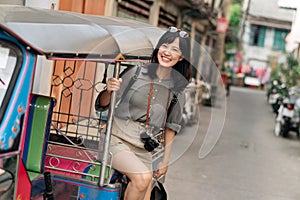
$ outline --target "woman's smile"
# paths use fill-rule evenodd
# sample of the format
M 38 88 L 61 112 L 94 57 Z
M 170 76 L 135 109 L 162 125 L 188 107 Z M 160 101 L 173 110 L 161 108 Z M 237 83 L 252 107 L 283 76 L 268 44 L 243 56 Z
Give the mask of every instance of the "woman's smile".
M 165 43 L 160 46 L 158 53 L 158 60 L 160 65 L 164 67 L 173 67 L 178 61 L 182 60 L 182 55 L 181 51 L 179 47 L 179 38 L 177 38 L 171 43 L 167 44 Z

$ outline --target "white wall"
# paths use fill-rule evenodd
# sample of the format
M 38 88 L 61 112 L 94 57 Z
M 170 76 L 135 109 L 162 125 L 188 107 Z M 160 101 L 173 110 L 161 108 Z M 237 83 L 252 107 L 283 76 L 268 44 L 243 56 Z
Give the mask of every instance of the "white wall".
M 261 68 L 262 66 L 263 68 L 267 67 L 267 60 L 268 62 L 270 56 L 274 56 L 274 55 L 278 56 L 282 58 L 283 54 L 277 51 L 275 52 L 272 50 L 273 46 L 275 30 L 274 28 L 267 28 L 266 32 L 265 39 L 264 47 L 252 46 L 249 45 L 250 35 L 250 25 L 247 21 L 247 23 L 245 23 L 245 32 L 243 38 L 244 59 L 244 64 L 247 64 Z
M 51 9 L 56 9 L 56 10 L 58 9 L 59 1 L 60 0 L 25 0 L 25 6 L 35 7 Z
M 0 4 L 4 4 L 15 5 L 24 5 L 24 1 L 26 0 L 0 0 Z

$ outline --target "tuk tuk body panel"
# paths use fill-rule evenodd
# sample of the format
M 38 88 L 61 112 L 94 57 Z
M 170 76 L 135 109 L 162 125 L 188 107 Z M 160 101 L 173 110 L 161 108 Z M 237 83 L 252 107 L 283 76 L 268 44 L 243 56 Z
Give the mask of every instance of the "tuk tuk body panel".
M 28 175 L 27 171 L 24 164 L 23 163 L 21 159 L 20 161 L 17 175 L 16 190 L 16 195 L 15 193 L 16 198 L 14 199 L 21 200 L 30 199 L 31 195 L 31 189 L 32 187 L 31 182 Z
M 67 179 L 63 177 L 59 177 L 55 176 L 53 178 L 53 194 L 56 200 L 82 199 L 97 200 L 119 200 L 120 198 L 120 188 L 114 187 L 100 187 L 96 185 L 85 183 L 83 183 L 77 180 Z
M 7 40 L 13 43 L 19 47 L 22 53 L 22 62 L 20 68 L 16 70 L 18 71 L 13 75 L 12 79 L 7 87 L 8 87 L 7 91 L 12 90 L 11 94 L 5 94 L 11 96 L 7 97 L 7 95 L 4 100 L 5 101 L 9 98 L 9 102 L 3 102 L 4 104 L 7 103 L 7 109 L 6 109 L 1 122 L 0 133 L 0 149 L 3 151 L 8 151 L 12 147 L 14 143 L 16 138 L 21 134 L 24 117 L 27 108 L 30 90 L 31 90 L 32 80 L 34 69 L 35 60 L 35 56 L 29 52 L 25 50 L 25 48 L 13 39 Z M 8 39 L 8 37 L 5 37 L 0 31 L 0 39 Z

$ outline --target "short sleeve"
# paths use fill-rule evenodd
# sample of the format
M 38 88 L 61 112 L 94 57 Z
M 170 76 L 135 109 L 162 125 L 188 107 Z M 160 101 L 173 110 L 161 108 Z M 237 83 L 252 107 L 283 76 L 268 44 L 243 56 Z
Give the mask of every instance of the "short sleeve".
M 166 123 L 166 128 L 168 128 L 176 132 L 176 133 L 180 132 L 181 129 L 183 109 L 185 102 L 185 95 L 184 95 L 181 93 L 177 96 L 178 100 L 174 106 L 170 114 L 168 115 Z

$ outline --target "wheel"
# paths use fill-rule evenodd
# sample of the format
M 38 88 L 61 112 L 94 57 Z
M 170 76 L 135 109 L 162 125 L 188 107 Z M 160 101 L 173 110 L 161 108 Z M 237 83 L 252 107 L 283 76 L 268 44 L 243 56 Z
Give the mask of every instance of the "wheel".
M 286 138 L 288 135 L 288 133 L 290 129 L 290 121 L 285 121 L 284 125 L 283 123 L 282 132 L 282 136 Z
M 279 106 L 276 102 L 275 104 L 272 104 L 272 108 L 274 113 L 277 114 L 278 112 L 278 108 L 279 110 L 280 104 Z
M 281 135 L 281 125 L 280 121 L 276 122 L 275 123 L 275 130 L 274 133 L 276 137 L 277 135 L 277 137 Z

